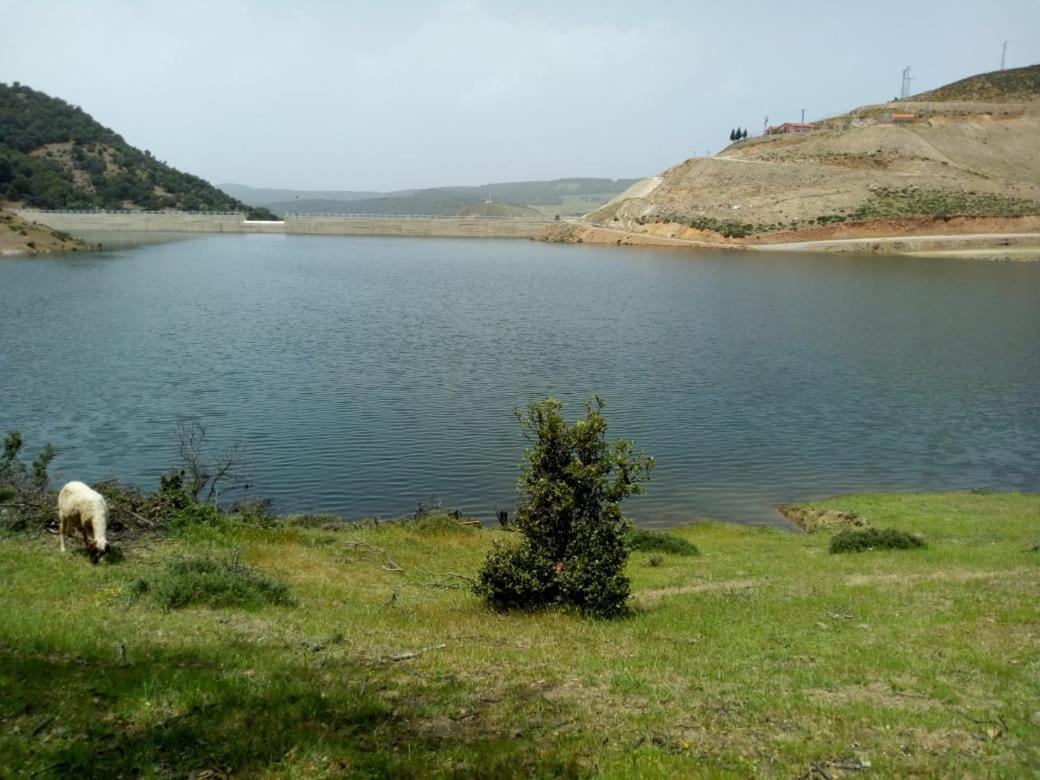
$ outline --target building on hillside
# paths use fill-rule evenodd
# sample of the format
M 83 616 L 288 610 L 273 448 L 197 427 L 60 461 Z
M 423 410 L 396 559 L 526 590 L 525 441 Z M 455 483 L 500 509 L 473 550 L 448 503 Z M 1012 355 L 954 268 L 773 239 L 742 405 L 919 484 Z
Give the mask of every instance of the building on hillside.
M 898 112 L 886 112 L 883 118 L 884 123 L 897 124 L 906 124 L 913 123 L 917 118 L 916 114 L 911 112 L 906 112 L 902 113 Z
M 777 126 L 771 126 L 766 129 L 766 135 L 790 134 L 797 133 L 806 133 L 821 129 L 819 126 L 811 123 L 798 123 L 786 122 Z

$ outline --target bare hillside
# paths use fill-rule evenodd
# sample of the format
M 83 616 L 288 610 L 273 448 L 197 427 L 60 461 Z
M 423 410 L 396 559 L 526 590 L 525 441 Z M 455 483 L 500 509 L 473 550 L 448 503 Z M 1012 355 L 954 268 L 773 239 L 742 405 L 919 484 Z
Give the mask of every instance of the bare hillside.
M 685 238 L 713 238 L 757 242 L 784 241 L 806 234 L 868 235 L 878 224 L 899 220 L 903 230 L 935 230 L 937 225 L 981 219 L 1006 221 L 1040 214 L 1040 98 L 978 102 L 934 99 L 940 92 L 955 98 L 971 93 L 971 83 L 921 96 L 933 99 L 900 101 L 860 109 L 820 123 L 814 132 L 769 135 L 738 142 L 714 157 L 689 159 L 663 173 L 659 185 L 638 196 L 628 193 L 589 215 L 589 222 L 629 231 Z M 1035 66 L 1007 82 L 1021 86 L 1039 66 Z

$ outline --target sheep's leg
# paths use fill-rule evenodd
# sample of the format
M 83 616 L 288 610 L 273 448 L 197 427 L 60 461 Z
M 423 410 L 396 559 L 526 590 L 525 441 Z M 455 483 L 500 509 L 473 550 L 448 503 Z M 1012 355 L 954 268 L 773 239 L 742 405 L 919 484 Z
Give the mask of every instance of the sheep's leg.
M 59 530 L 60 550 L 62 553 L 66 553 L 65 540 L 65 536 L 67 532 L 67 522 L 64 516 L 59 515 Z

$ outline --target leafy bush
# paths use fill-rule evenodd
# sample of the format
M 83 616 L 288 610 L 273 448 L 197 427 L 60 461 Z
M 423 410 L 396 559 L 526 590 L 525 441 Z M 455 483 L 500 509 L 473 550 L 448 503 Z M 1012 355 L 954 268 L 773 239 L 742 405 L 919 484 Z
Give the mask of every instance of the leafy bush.
M 680 537 L 664 532 L 641 529 L 633 526 L 628 533 L 628 541 L 630 549 L 634 550 L 666 553 L 683 556 L 691 556 L 699 554 L 698 548 L 690 542 Z
M 830 553 L 862 552 L 871 550 L 890 549 L 911 549 L 927 547 L 923 540 L 907 532 L 895 529 L 883 529 L 867 528 L 844 530 L 833 537 L 830 544 Z
M 622 612 L 631 587 L 623 572 L 628 554 L 627 535 L 629 525 L 620 512 L 623 498 L 642 492 L 640 482 L 649 477 L 654 460 L 634 451 L 631 443 L 623 440 L 607 443 L 603 400 L 598 397 L 586 404 L 585 417 L 570 426 L 564 420 L 560 401 L 550 398 L 515 413 L 525 438 L 534 444 L 524 453 L 527 462 L 520 480 L 521 500 L 514 525 L 521 537 L 519 544 L 494 546 L 481 571 L 474 590 L 492 607 L 500 610 L 544 608 L 555 605 L 575 607 L 584 614 L 608 618 Z
M 219 527 L 225 525 L 228 518 L 220 512 L 218 508 L 210 504 L 196 503 L 191 503 L 186 506 L 175 510 L 167 517 L 166 526 L 172 530 L 182 530 L 200 527 Z
M 137 590 L 150 591 L 162 606 L 168 609 L 177 609 L 190 606 L 225 607 L 258 607 L 267 605 L 290 606 L 294 603 L 286 585 L 253 570 L 241 563 L 236 555 L 223 560 L 204 558 L 190 558 L 171 561 L 154 583 L 146 583 Z
M 45 444 L 31 464 L 27 466 L 20 457 L 24 441 L 19 431 L 11 430 L 4 436 L 3 451 L 0 457 L 0 493 L 6 497 L 2 500 L 9 505 L 3 509 L 0 519 L 9 530 L 22 531 L 33 529 L 40 530 L 55 521 L 56 494 L 49 487 L 49 465 L 57 453 L 50 443 Z

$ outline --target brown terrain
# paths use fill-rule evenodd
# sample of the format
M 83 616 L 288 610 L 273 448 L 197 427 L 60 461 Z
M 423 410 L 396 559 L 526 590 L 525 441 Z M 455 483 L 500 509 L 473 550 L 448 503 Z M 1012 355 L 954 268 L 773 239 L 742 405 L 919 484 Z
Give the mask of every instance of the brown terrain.
M 90 249 L 89 245 L 65 233 L 35 222 L 28 222 L 10 211 L 0 210 L 0 257 L 45 254 L 43 253 L 84 251 Z
M 734 143 L 715 156 L 691 158 L 651 179 L 644 180 L 579 222 L 551 226 L 543 238 L 554 241 L 629 244 L 752 246 L 828 241 L 827 249 L 841 249 L 840 240 L 871 238 L 940 237 L 972 234 L 1013 234 L 1016 251 L 1002 254 L 1017 257 L 1040 257 L 1040 65 L 976 76 L 906 100 L 865 107 L 816 123 L 817 129 L 808 133 L 766 135 Z M 903 241 L 893 250 L 889 241 L 855 242 L 851 248 L 874 251 L 952 251 L 967 248 L 984 256 L 977 238 L 960 247 L 948 241 L 943 246 Z

